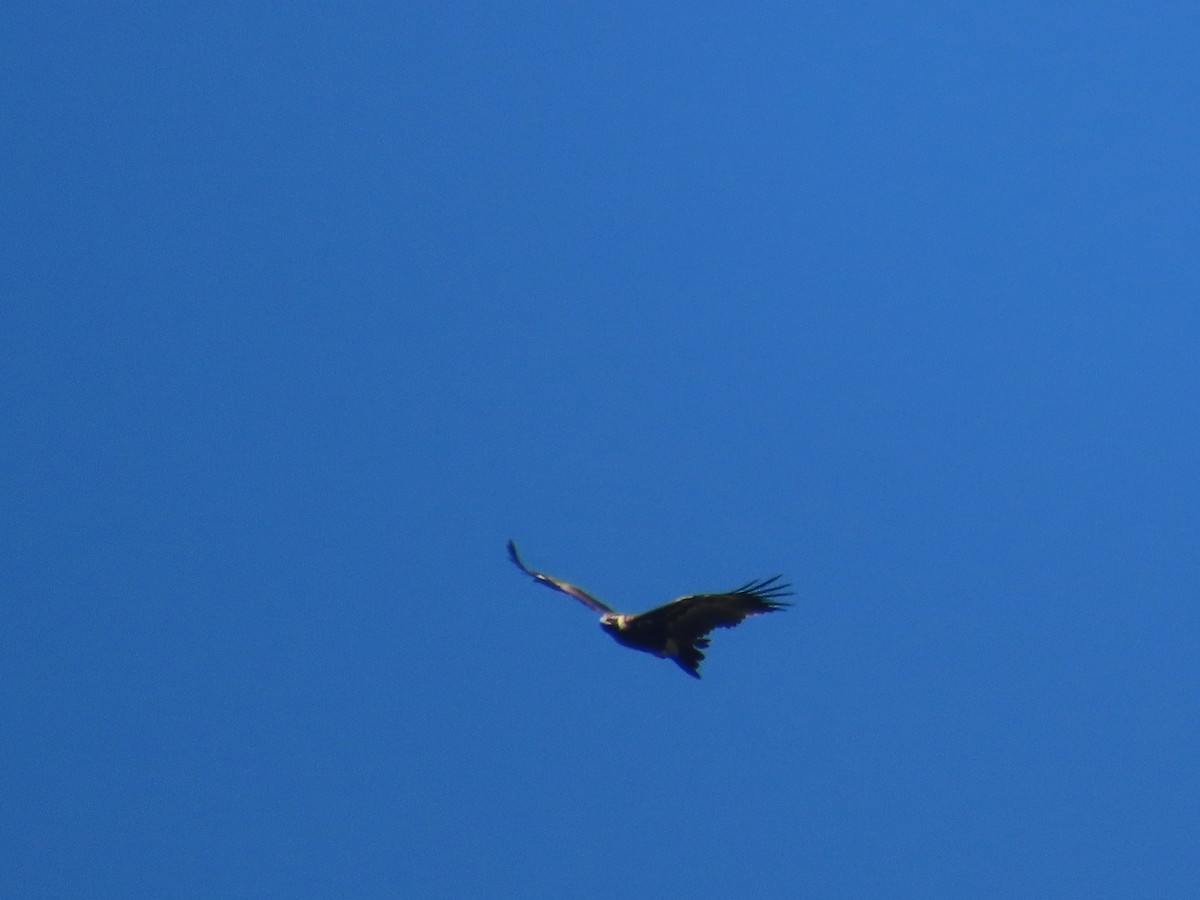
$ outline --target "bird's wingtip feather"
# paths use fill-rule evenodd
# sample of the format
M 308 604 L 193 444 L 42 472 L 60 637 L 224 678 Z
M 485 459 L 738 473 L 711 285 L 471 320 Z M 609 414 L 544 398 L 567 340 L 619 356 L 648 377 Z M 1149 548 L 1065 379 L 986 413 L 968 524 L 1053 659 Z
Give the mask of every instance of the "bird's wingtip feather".
M 538 574 L 526 565 L 520 555 L 515 542 L 510 538 L 507 543 L 508 554 L 510 559 L 516 567 L 526 574 L 536 578 Z

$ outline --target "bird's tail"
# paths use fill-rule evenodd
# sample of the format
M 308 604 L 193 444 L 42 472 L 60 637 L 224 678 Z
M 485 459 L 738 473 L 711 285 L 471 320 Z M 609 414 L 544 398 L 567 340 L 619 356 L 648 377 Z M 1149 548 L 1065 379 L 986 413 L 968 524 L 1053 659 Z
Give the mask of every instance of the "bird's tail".
M 703 650 L 709 646 L 709 640 L 705 638 L 700 638 L 693 642 L 682 645 L 677 654 L 671 657 L 685 672 L 695 678 L 700 679 L 699 665 L 705 658 Z

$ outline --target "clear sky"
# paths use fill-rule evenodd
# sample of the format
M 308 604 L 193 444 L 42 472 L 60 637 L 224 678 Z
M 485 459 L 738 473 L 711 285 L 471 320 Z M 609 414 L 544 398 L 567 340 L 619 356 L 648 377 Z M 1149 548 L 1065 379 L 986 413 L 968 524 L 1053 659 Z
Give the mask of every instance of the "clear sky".
M 1200 880 L 1200 554 L 1200 12 L 1193 3 L 952 3 L 15 3 L 0 10 L 0 485 L 0 764 L 0 895 L 15 897 L 1192 897 Z M 628 611 L 782 572 L 797 587 L 794 608 L 716 634 L 702 680 L 612 642 L 586 609 L 523 578 L 503 553 L 510 536 L 535 564 Z

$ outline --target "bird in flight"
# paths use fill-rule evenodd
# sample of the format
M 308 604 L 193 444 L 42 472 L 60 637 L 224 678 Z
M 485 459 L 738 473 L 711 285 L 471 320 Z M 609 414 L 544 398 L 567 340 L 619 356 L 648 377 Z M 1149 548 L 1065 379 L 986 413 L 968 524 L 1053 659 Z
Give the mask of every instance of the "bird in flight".
M 523 561 L 514 542 L 508 540 L 508 554 L 516 566 L 539 583 L 573 597 L 600 614 L 600 626 L 619 643 L 627 647 L 672 660 L 689 675 L 700 678 L 699 666 L 710 643 L 709 634 L 714 628 L 733 628 L 748 616 L 782 610 L 791 604 L 780 599 L 791 595 L 790 584 L 780 583 L 781 576 L 751 582 L 728 592 L 682 596 L 666 604 L 639 614 L 623 614 L 617 612 L 581 588 L 557 578 L 529 568 Z

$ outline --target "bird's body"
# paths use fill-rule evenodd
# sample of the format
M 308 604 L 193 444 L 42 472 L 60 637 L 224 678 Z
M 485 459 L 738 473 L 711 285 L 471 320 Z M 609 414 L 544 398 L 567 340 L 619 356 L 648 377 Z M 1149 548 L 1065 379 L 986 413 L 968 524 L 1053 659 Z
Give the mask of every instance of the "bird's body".
M 779 583 L 780 576 L 748 583 L 731 591 L 711 594 L 687 595 L 643 613 L 634 615 L 618 613 L 579 587 L 527 567 L 512 540 L 508 542 L 508 554 L 516 566 L 540 583 L 571 596 L 601 614 L 600 626 L 621 645 L 674 661 L 691 676 L 699 678 L 699 666 L 709 645 L 708 634 L 715 628 L 732 628 L 748 616 L 780 610 L 788 606 L 780 598 L 789 595 L 789 585 Z

